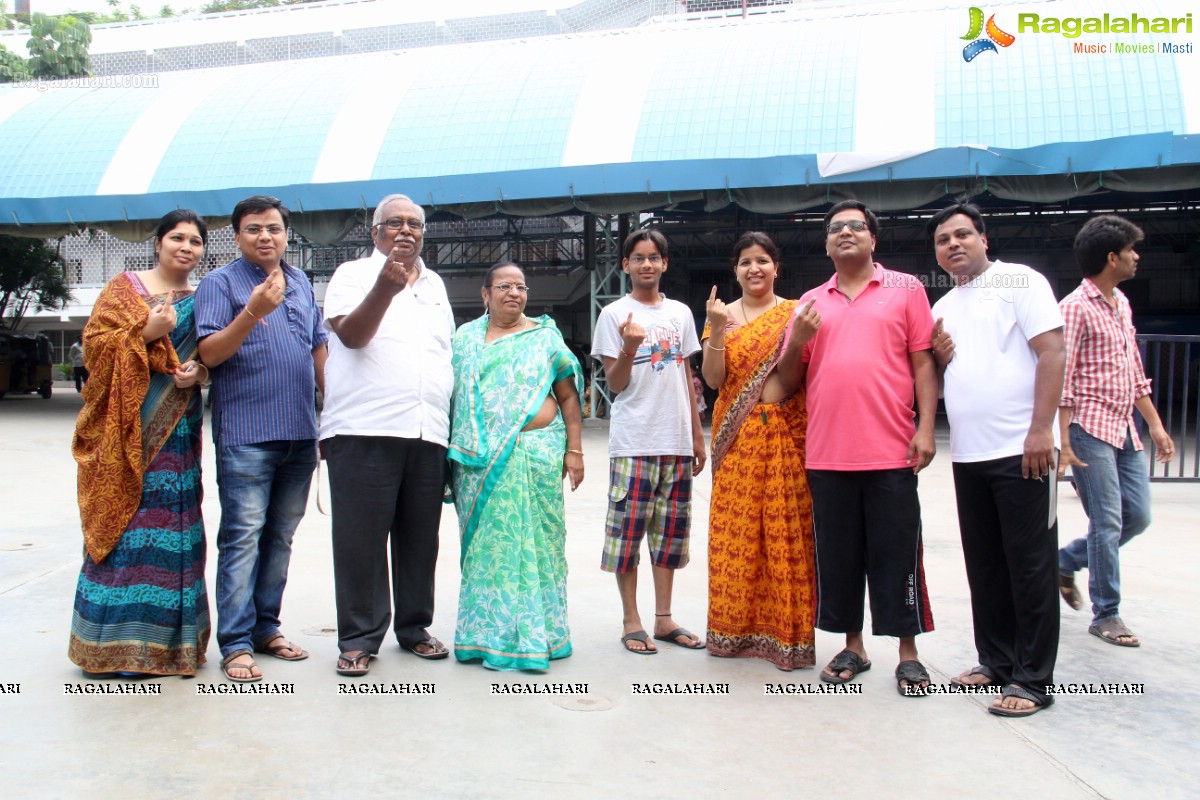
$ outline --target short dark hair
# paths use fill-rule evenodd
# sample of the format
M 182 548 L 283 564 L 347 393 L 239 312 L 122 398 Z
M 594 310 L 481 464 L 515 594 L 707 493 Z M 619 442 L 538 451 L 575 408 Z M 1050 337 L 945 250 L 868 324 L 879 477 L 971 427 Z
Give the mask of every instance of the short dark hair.
M 855 200 L 845 200 L 837 203 L 827 212 L 824 218 L 822 227 L 825 232 L 833 217 L 844 210 L 859 210 L 865 218 L 870 233 L 877 238 L 879 230 L 879 223 L 875 214 L 862 202 Z
M 1110 253 L 1120 253 L 1123 249 L 1144 239 L 1143 229 L 1121 216 L 1107 214 L 1094 217 L 1086 222 L 1077 233 L 1073 246 L 1074 257 L 1084 277 L 1091 277 L 1100 274 L 1106 267 Z
M 207 246 L 208 238 L 208 231 L 206 222 L 195 212 L 189 209 L 176 209 L 163 216 L 157 225 L 154 235 L 154 242 L 161 242 L 164 236 L 181 223 L 194 223 L 198 230 L 203 243 Z
M 495 272 L 505 267 L 514 267 L 521 271 L 524 277 L 524 268 L 520 265 L 513 261 L 501 261 L 494 264 L 486 270 L 483 282 L 483 289 L 492 286 L 492 279 Z
M 240 233 L 240 224 L 243 217 L 248 214 L 261 213 L 271 209 L 277 210 L 281 214 L 283 225 L 287 228 L 290 224 L 290 212 L 278 198 L 261 195 L 257 195 L 242 200 L 234 207 L 231 220 L 234 231 Z
M 975 229 L 980 235 L 986 235 L 986 229 L 982 213 L 978 207 L 970 203 L 956 203 L 936 213 L 930 220 L 927 226 L 927 234 L 931 239 L 935 236 L 936 230 L 950 218 L 959 214 L 964 215 L 971 219 Z
M 743 251 L 756 245 L 762 247 L 777 266 L 781 260 L 781 251 L 774 241 L 765 233 L 760 231 L 749 231 L 742 234 L 734 244 L 732 252 L 732 257 L 735 267 Z
M 622 249 L 622 257 L 627 260 L 634 249 L 641 241 L 650 241 L 657 249 L 662 259 L 668 259 L 668 243 L 666 238 L 658 229 L 645 228 L 633 232 L 625 239 Z

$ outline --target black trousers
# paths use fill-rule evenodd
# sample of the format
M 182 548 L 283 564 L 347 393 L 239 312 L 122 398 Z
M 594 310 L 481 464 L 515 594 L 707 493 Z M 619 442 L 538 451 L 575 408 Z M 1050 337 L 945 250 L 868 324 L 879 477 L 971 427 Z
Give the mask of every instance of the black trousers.
M 427 639 L 434 608 L 434 580 L 439 544 L 438 534 L 442 507 L 447 448 L 417 439 L 377 436 L 336 436 L 323 441 L 328 465 L 331 493 L 332 539 L 339 646 L 341 652 L 363 650 L 377 654 L 393 617 L 391 609 L 394 603 L 394 629 L 399 644 L 409 647 Z M 389 539 L 391 555 L 391 577 L 389 586 Z
M 84 367 L 73 367 L 73 375 L 76 391 L 81 392 L 83 386 L 89 378 L 89 371 Z
M 923 567 L 923 548 L 917 478 L 910 467 L 897 469 L 858 471 L 807 470 L 813 501 L 813 521 L 818 603 L 815 627 L 834 633 L 855 633 L 863 631 L 865 589 L 869 586 L 873 635 L 911 637 L 934 629 Z
M 991 669 L 1002 684 L 1016 683 L 1045 701 L 1054 700 L 1044 690 L 1052 682 L 1058 647 L 1060 622 L 1057 559 L 1057 523 L 1053 498 L 1058 486 L 1053 478 L 1038 480 L 1022 478 L 1020 455 L 982 462 L 952 464 L 961 536 L 971 597 L 975 639 L 980 664 Z

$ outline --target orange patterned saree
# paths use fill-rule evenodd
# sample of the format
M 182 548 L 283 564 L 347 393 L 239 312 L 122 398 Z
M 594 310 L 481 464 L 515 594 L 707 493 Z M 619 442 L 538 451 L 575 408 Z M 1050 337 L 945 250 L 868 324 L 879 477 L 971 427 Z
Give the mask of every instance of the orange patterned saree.
M 714 656 L 763 658 L 783 670 L 814 666 L 815 571 L 812 538 L 812 507 L 804 467 L 806 415 L 803 391 L 781 403 L 759 403 L 767 379 L 780 356 L 783 337 L 795 307 L 795 301 L 786 301 L 745 325 L 727 329 L 725 340 L 726 377 L 713 410 L 713 478 L 709 540 L 709 603 L 707 647 Z

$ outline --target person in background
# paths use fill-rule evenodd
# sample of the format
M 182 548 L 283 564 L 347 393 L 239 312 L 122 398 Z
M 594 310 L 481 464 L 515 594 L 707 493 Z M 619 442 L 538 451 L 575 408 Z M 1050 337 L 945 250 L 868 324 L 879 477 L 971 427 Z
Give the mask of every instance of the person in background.
M 73 377 L 77 393 L 82 393 L 83 387 L 86 383 L 89 376 L 85 364 L 85 356 L 83 344 L 83 338 L 81 334 L 72 345 L 69 350 L 69 357 L 73 371 Z
M 1088 568 L 1092 618 L 1088 631 L 1108 644 L 1137 648 L 1141 641 L 1120 619 L 1120 548 L 1150 525 L 1149 469 L 1133 416 L 1135 407 L 1146 421 L 1159 461 L 1170 462 L 1176 450 L 1151 401 L 1151 384 L 1143 369 L 1129 302 L 1117 285 L 1136 276 L 1140 257 L 1135 248 L 1145 237 L 1140 227 L 1117 215 L 1098 215 L 1084 224 L 1074 240 L 1074 255 L 1084 277 L 1079 287 L 1059 303 L 1065 323 L 1067 363 L 1059 417 L 1062 441 L 1059 475 L 1069 466 L 1089 521 L 1088 532 L 1059 550 L 1060 592 L 1065 602 L 1076 611 L 1083 605 L 1073 576 L 1079 569 Z

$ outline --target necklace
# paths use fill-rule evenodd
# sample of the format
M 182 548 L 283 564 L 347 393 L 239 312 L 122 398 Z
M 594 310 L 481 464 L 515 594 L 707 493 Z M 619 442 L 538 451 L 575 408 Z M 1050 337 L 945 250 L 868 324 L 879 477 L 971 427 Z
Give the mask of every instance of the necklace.
M 743 318 L 743 324 L 747 324 L 751 321 L 746 312 L 743 297 L 743 300 L 739 307 L 739 309 Z M 754 317 L 756 319 L 768 310 L 771 310 L 778 306 L 780 302 L 780 298 L 775 295 L 773 304 L 769 308 L 761 312 Z

